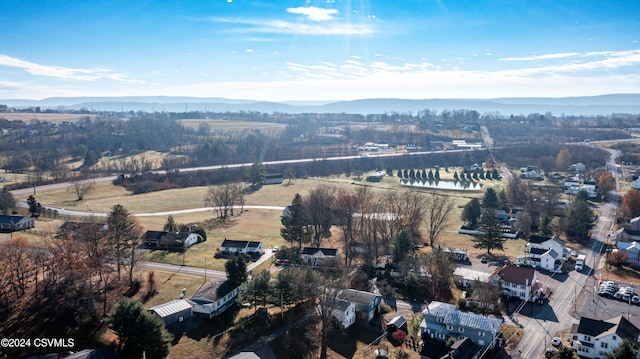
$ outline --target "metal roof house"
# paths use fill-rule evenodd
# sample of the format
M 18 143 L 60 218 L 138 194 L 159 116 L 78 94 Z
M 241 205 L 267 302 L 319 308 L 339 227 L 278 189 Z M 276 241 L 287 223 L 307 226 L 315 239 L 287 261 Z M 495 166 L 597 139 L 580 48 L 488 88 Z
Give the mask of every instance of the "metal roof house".
M 182 321 L 192 316 L 192 304 L 188 300 L 182 299 L 178 299 L 169 302 L 163 303 L 159 305 L 149 308 L 148 311 L 153 313 L 159 316 L 164 322 L 166 327 L 168 326 Z
M 424 318 L 420 325 L 420 331 L 421 335 L 427 335 L 429 338 L 442 341 L 446 341 L 451 337 L 458 339 L 469 338 L 477 345 L 482 348 L 493 347 L 497 344 L 497 340 L 499 333 L 499 328 L 503 322 L 501 319 L 489 317 L 469 312 L 463 312 L 458 310 L 455 305 L 436 301 L 432 301 L 423 312 Z

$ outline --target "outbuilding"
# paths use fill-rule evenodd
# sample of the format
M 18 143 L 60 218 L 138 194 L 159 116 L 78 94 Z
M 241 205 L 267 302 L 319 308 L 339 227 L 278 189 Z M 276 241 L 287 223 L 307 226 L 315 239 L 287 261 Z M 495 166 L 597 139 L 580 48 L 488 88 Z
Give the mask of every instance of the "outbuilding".
M 184 321 L 192 316 L 192 304 L 188 300 L 182 299 L 178 299 L 169 302 L 163 303 L 159 305 L 149 308 L 148 311 L 153 313 L 159 316 L 164 322 L 166 327 L 176 323 Z

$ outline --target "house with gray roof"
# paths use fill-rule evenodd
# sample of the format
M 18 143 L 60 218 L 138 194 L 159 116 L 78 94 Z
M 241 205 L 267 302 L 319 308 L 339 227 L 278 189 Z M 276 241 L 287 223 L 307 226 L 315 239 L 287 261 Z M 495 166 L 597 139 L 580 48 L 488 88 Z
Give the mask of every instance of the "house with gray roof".
M 354 303 L 356 307 L 356 315 L 367 322 L 373 320 L 375 316 L 379 313 L 379 307 L 382 299 L 382 295 L 354 289 L 345 289 L 339 292 L 336 298 L 346 301 Z
M 532 235 L 528 243 L 525 245 L 524 254 L 517 257 L 516 263 L 520 265 L 526 265 L 545 270 L 556 272 L 560 271 L 564 262 L 568 257 L 570 252 L 567 248 L 565 242 L 560 239 L 556 236 L 552 238 L 542 236 Z
M 335 259 L 338 259 L 338 250 L 334 248 L 305 247 L 303 247 L 301 253 L 301 259 L 303 263 L 312 265 L 313 266 L 319 266 L 323 265 L 327 261 Z
M 457 340 L 468 338 L 476 345 L 481 348 L 492 348 L 498 344 L 499 328 L 503 322 L 501 319 L 489 317 L 475 313 L 459 311 L 454 305 L 436 301 L 432 301 L 423 312 L 423 320 L 420 325 L 420 333 L 428 338 L 446 342 L 449 338 L 453 338 Z
M 626 339 L 638 349 L 640 346 L 640 330 L 623 316 L 618 316 L 605 321 L 582 317 L 579 323 L 572 326 L 570 340 L 572 346 L 580 357 L 589 358 L 603 358 L 606 354 L 611 352 Z
M 230 240 L 225 238 L 221 246 L 222 253 L 231 254 L 239 253 L 244 255 L 249 254 L 263 254 L 263 244 L 262 242 L 242 240 Z

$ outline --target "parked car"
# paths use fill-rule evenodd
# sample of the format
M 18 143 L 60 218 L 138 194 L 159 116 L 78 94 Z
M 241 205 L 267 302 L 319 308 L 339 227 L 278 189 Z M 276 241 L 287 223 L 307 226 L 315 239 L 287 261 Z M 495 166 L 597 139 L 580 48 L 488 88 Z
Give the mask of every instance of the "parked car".
M 279 248 L 276 246 L 275 245 L 272 249 L 272 252 L 275 253 L 279 251 Z
M 634 304 L 640 304 L 640 297 L 638 295 L 634 295 L 631 299 L 631 302 Z
M 481 263 L 487 263 L 488 261 L 486 257 L 487 256 L 482 256 L 481 259 Z
M 573 250 L 570 252 L 570 256 L 575 257 L 577 257 L 578 254 L 577 253 L 575 250 Z
M 557 337 L 554 337 L 551 342 L 552 345 L 557 347 L 558 346 L 561 344 L 561 338 Z
M 602 288 L 598 291 L 598 295 L 601 296 L 609 297 L 613 297 L 616 292 L 616 290 L 612 288 Z

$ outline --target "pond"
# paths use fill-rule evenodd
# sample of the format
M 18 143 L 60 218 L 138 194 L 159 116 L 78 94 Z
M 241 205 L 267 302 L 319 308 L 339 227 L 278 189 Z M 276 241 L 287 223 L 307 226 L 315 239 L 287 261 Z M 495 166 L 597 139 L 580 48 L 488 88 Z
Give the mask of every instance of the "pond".
M 473 191 L 477 191 L 482 190 L 482 184 L 477 182 L 467 181 L 441 180 L 433 180 L 413 179 L 415 180 L 407 179 L 401 179 L 400 182 L 401 185 L 421 188 L 434 189 L 450 190 Z

